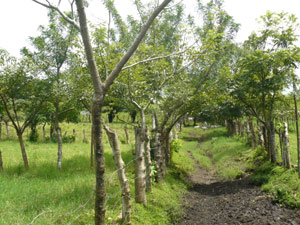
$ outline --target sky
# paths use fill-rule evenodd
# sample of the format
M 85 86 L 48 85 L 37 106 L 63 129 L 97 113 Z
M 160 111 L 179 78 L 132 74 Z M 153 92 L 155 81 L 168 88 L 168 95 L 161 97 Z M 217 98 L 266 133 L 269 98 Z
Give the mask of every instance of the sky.
M 29 0 L 2 0 L 0 10 L 0 28 L 1 32 L 0 37 L 0 48 L 5 48 L 11 55 L 18 56 L 21 48 L 25 46 L 29 46 L 28 37 L 38 35 L 38 26 L 42 24 L 47 24 L 47 10 L 43 7 Z M 242 24 L 236 39 L 239 43 L 247 39 L 251 32 L 257 30 L 257 24 L 256 19 L 265 14 L 267 10 L 277 12 L 281 12 L 283 11 L 295 14 L 299 19 L 300 24 L 300 0 L 224 0 L 224 9 L 234 18 L 237 23 Z M 89 0 L 90 6 L 87 13 L 90 20 L 97 22 L 105 21 L 108 15 L 101 4 L 101 0 Z M 121 15 L 133 14 L 137 12 L 132 4 L 132 0 L 115 0 L 116 7 L 120 11 Z M 187 11 L 193 13 L 195 6 L 195 0 L 183 0 Z M 69 2 L 66 0 L 62 0 L 62 2 Z M 58 0 L 51 0 L 55 3 Z M 178 0 L 174 0 L 174 2 L 178 2 Z

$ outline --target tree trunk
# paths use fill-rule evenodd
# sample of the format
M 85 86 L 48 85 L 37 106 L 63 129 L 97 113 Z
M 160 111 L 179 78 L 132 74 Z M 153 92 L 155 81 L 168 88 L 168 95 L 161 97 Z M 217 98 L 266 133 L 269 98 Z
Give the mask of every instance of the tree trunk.
M 91 146 L 90 151 L 91 149 L 90 154 L 90 165 L 92 169 L 94 166 L 94 134 L 93 125 L 92 123 L 91 134 Z
M 6 126 L 6 129 L 7 139 L 11 138 L 10 137 L 10 131 L 8 121 L 4 121 Z
M 53 140 L 53 134 L 54 130 L 52 124 L 50 126 L 50 141 L 52 144 Z
M 2 139 L 2 122 L 0 122 L 0 139 Z
M 147 202 L 146 197 L 146 189 L 145 172 L 146 168 L 145 167 L 145 162 L 144 158 L 145 150 L 145 134 L 142 128 L 140 127 L 135 127 L 135 154 L 136 158 L 135 165 L 135 200 L 137 203 L 141 203 L 145 205 L 146 205 Z
M 58 154 L 57 165 L 59 170 L 63 169 L 62 168 L 62 141 L 61 128 L 59 127 L 56 128 L 57 135 L 58 147 L 58 151 L 57 156 Z
M 170 140 L 170 132 L 168 131 L 163 131 L 162 139 L 162 143 L 161 145 L 163 149 L 163 151 L 165 154 L 165 159 L 166 167 L 170 165 L 171 161 L 171 157 Z
M 272 163 L 276 163 L 277 161 L 277 156 L 275 140 L 275 128 L 274 123 L 273 121 L 269 121 L 268 124 L 267 130 L 268 134 L 268 143 L 270 158 Z
M 299 119 L 298 112 L 297 101 L 295 91 L 296 93 L 296 87 L 295 82 L 293 83 L 294 89 L 294 97 L 293 95 L 294 101 L 295 117 L 296 134 L 297 138 L 297 145 L 298 161 L 298 176 L 300 180 L 300 142 L 299 125 Z
M 92 116 L 94 131 L 93 129 L 94 143 L 95 164 L 96 178 L 96 186 L 95 209 L 95 225 L 105 224 L 105 202 L 106 196 L 105 173 L 105 165 L 104 150 L 102 140 L 102 123 L 101 119 L 102 115 L 102 107 L 104 100 L 104 95 L 97 96 L 95 93 L 93 104 L 93 111 Z
M 129 144 L 130 144 L 130 137 L 128 133 L 128 131 L 127 124 L 124 126 L 124 130 L 126 138 L 126 143 Z
M 28 160 L 25 148 L 23 139 L 22 134 L 22 133 L 17 131 L 17 134 L 19 141 L 21 149 L 22 156 L 25 168 L 28 169 L 29 167 Z
M 263 148 L 264 142 L 263 132 L 262 129 L 263 131 L 262 125 L 261 127 L 258 123 L 257 125 L 258 135 L 258 143 L 261 147 L 262 148 Z
M 73 134 L 75 142 L 76 140 L 76 131 L 77 130 L 73 129 Z
M 62 137 L 61 128 L 59 126 L 59 106 L 58 99 L 55 104 L 56 111 L 55 114 L 55 128 L 57 135 L 58 150 L 57 155 L 57 166 L 60 171 L 62 168 Z
M 110 111 L 108 115 L 108 121 L 109 123 L 113 123 L 113 121 L 115 117 L 115 115 L 113 111 Z
M 151 168 L 152 164 L 151 159 L 150 139 L 150 136 L 149 131 L 150 130 L 146 129 L 145 136 L 145 157 L 146 175 L 146 192 L 151 192 L 152 190 L 152 181 Z
M 130 111 L 130 115 L 131 117 L 132 123 L 135 123 L 137 112 L 135 111 L 131 112 Z
M 84 128 L 83 131 L 83 143 L 88 143 L 88 142 L 86 138 L 86 132 Z
M 289 143 L 288 132 L 287 123 L 284 123 L 284 125 L 282 135 L 282 149 L 283 155 L 284 167 L 288 169 L 291 167 L 290 156 L 289 147 Z
M 250 118 L 248 123 L 250 127 L 251 135 L 251 147 L 254 148 L 257 146 L 256 135 L 254 125 L 254 123 L 252 119 L 251 120 Z
M 263 140 L 265 151 L 267 152 L 268 156 L 269 160 L 270 159 L 270 155 L 269 152 L 270 154 L 269 147 L 268 136 L 266 126 L 262 126 L 262 130 Z
M 118 137 L 116 132 L 108 127 L 104 126 L 105 130 L 108 137 L 111 148 L 112 148 L 114 161 L 118 172 L 118 176 L 121 188 L 122 204 L 122 219 L 121 224 L 130 224 L 131 205 L 130 196 L 130 190 L 129 181 L 126 176 L 125 169 L 125 165 L 123 160 L 121 156 L 121 152 Z
M 43 133 L 42 140 L 44 144 L 46 139 L 45 137 L 47 135 L 44 133 L 46 133 L 45 129 L 46 123 L 45 123 L 42 128 L 43 129 Z

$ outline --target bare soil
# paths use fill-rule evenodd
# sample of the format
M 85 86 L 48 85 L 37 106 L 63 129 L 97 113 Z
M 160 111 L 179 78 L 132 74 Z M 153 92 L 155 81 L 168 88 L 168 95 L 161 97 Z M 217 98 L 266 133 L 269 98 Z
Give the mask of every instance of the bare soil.
M 223 180 L 216 175 L 213 171 L 208 171 L 202 168 L 198 165 L 194 174 L 189 179 L 193 186 L 185 197 L 183 207 L 185 215 L 177 225 L 209 225 L 226 224 L 231 225 L 235 224 L 280 225 L 285 225 L 289 224 L 296 225 L 300 225 L 300 210 L 294 210 L 285 208 L 279 205 L 264 193 L 258 187 L 251 184 L 248 177 L 246 177 L 236 180 Z

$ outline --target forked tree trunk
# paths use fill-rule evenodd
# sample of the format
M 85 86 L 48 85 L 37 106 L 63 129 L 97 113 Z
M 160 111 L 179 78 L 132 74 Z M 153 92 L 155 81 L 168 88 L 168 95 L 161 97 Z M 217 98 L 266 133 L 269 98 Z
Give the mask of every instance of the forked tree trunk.
M 151 192 L 152 190 L 152 179 L 151 168 L 152 164 L 151 159 L 151 155 L 150 140 L 150 136 L 148 128 L 145 133 L 145 157 L 146 175 L 146 192 Z
M 118 172 L 118 176 L 121 188 L 122 204 L 122 219 L 121 224 L 130 224 L 131 205 L 130 194 L 130 190 L 129 181 L 126 176 L 125 169 L 125 165 L 123 160 L 121 156 L 121 152 L 118 137 L 116 132 L 110 128 L 104 125 L 105 130 L 108 137 L 111 148 L 112 148 L 114 161 Z
M 144 156 L 145 154 L 145 134 L 143 128 L 139 127 L 135 127 L 135 154 L 136 158 L 135 163 L 135 200 L 137 203 L 141 203 L 145 205 L 146 205 L 147 202 L 146 197 L 146 179 L 145 172 L 146 172 Z
M 17 131 L 17 135 L 19 140 L 21 151 L 24 164 L 25 168 L 28 169 L 29 167 L 28 159 L 27 156 L 25 148 L 23 139 L 22 134 L 22 133 Z

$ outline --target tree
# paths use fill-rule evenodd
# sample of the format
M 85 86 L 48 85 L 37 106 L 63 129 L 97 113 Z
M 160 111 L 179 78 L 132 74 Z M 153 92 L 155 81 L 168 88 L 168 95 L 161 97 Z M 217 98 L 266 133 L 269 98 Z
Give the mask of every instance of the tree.
M 25 57 L 19 60 L 9 56 L 8 53 L 2 50 L 1 53 L 1 57 L 5 58 L 4 62 L 1 66 L 0 75 L 0 97 L 8 117 L 16 131 L 20 145 L 25 168 L 29 168 L 28 160 L 23 139 L 23 134 L 26 128 L 30 125 L 33 120 L 48 96 L 48 92 L 51 87 L 51 83 L 47 80 L 40 78 L 41 74 L 38 69 L 34 67 L 32 62 L 29 58 Z
M 23 53 L 33 58 L 37 65 L 42 66 L 42 69 L 48 77 L 48 79 L 53 80 L 53 86 L 50 94 L 48 100 L 53 106 L 55 108 L 54 119 L 54 126 L 57 134 L 58 144 L 58 156 L 57 163 L 58 169 L 62 169 L 62 136 L 61 129 L 59 125 L 60 119 L 64 114 L 74 109 L 74 100 L 70 94 L 68 79 L 69 74 L 68 71 L 68 62 L 72 49 L 76 44 L 76 36 L 78 32 L 73 26 L 68 24 L 61 18 L 55 10 L 50 10 L 48 15 L 49 19 L 49 23 L 48 27 L 40 26 L 39 29 L 41 33 L 40 36 L 30 38 L 31 43 L 35 48 L 36 51 L 32 53 L 27 49 L 23 48 Z M 71 14 L 69 16 L 71 19 Z
M 124 55 L 116 65 L 109 75 L 106 77 L 100 77 L 96 63 L 90 38 L 84 4 L 83 0 L 76 0 L 77 11 L 79 18 L 79 26 L 74 20 L 70 19 L 63 13 L 60 14 L 70 23 L 74 25 L 81 33 L 89 69 L 94 89 L 94 95 L 92 111 L 93 123 L 93 135 L 95 139 L 95 149 L 96 171 L 96 188 L 95 211 L 95 224 L 105 224 L 105 179 L 104 172 L 105 174 L 104 151 L 102 141 L 102 108 L 104 104 L 105 96 L 113 83 L 120 73 L 122 69 L 136 50 L 146 33 L 157 16 L 168 4 L 172 0 L 165 0 L 156 8 L 142 28 Z M 33 1 L 43 5 L 43 6 L 54 9 L 61 12 L 58 8 L 49 3 L 45 4 L 35 0 Z M 102 82 L 101 78 L 106 80 Z
M 281 93 L 288 85 L 288 79 L 290 76 L 290 71 L 295 68 L 295 64 L 299 61 L 299 48 L 294 45 L 296 39 L 296 18 L 292 15 L 284 13 L 275 14 L 268 11 L 266 15 L 261 17 L 264 28 L 258 33 L 253 33 L 244 44 L 244 55 L 238 63 L 238 70 L 234 75 L 234 79 L 230 86 L 233 88 L 232 93 L 249 111 L 254 116 L 266 127 L 268 140 L 267 145 L 268 155 L 272 162 L 277 162 L 277 156 L 275 142 L 274 108 L 276 101 L 278 101 Z

